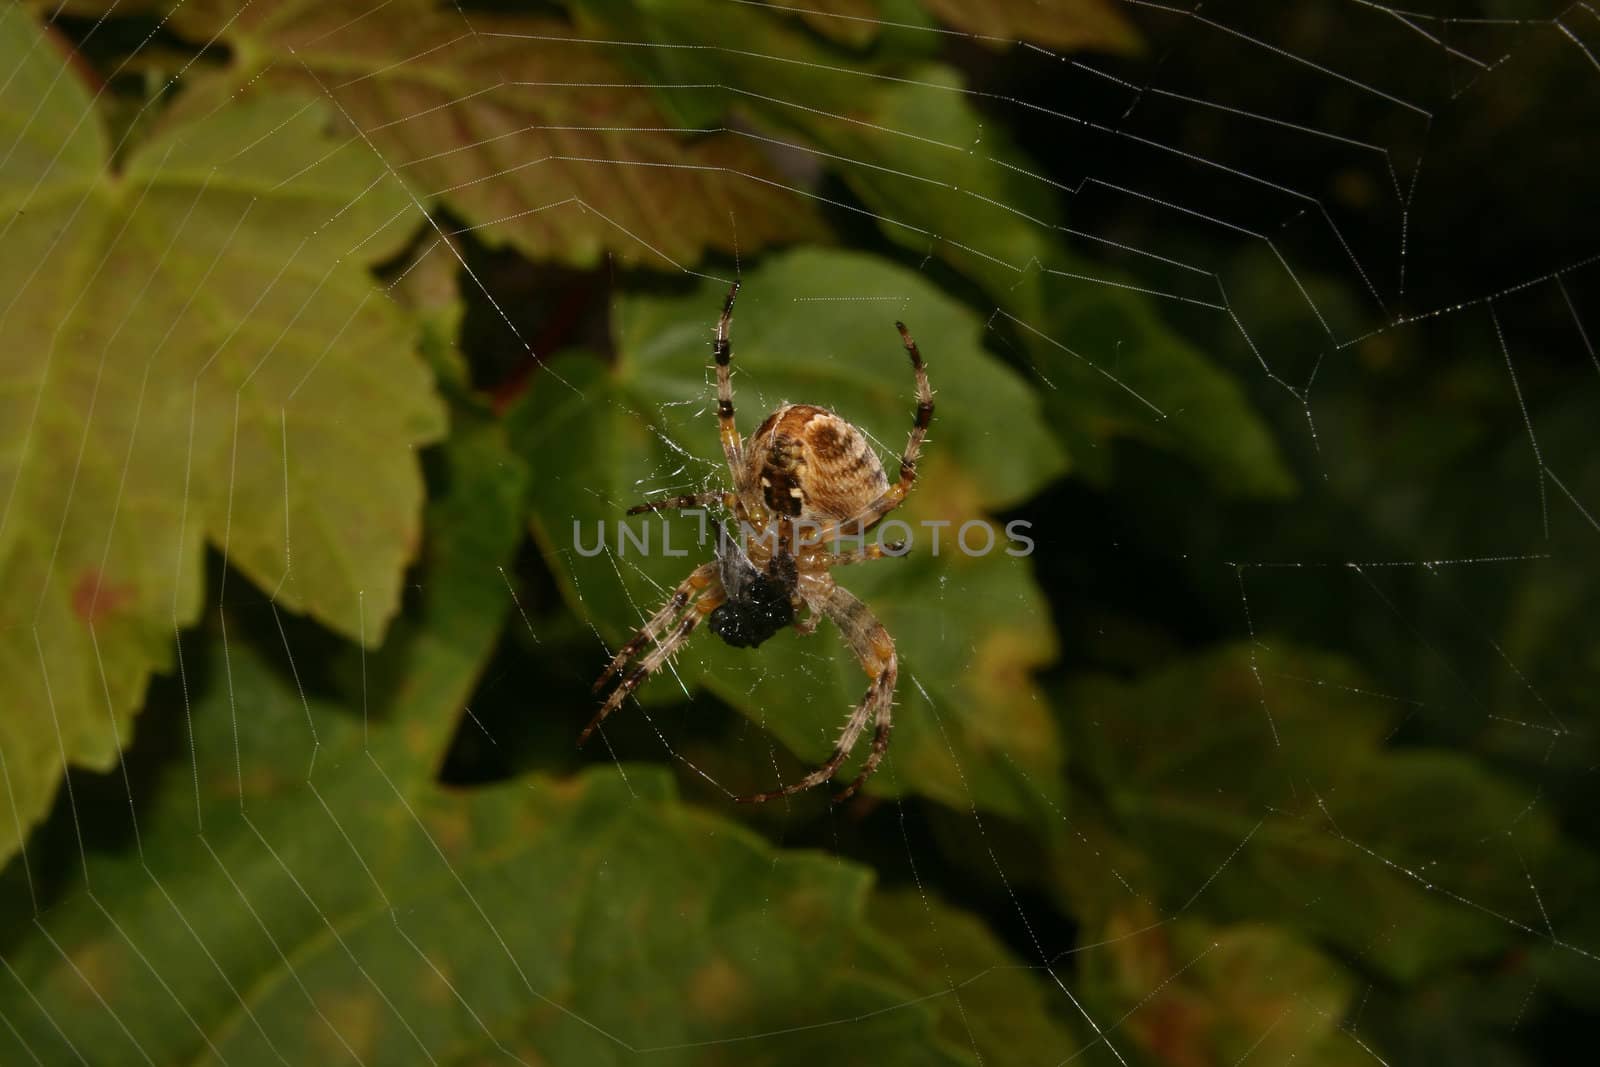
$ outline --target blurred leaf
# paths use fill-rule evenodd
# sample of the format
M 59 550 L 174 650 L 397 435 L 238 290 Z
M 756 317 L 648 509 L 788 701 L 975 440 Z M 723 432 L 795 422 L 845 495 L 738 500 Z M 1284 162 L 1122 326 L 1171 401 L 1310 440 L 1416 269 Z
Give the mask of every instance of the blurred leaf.
M 1541 976 L 1525 965 L 1527 960 L 1515 952 L 1502 961 L 1466 972 L 1444 974 L 1424 985 L 1368 998 L 1361 1013 L 1361 1031 L 1370 1044 L 1382 1049 L 1389 1062 L 1444 1063 L 1466 1067 L 1528 1067 L 1540 1063 L 1560 1062 L 1563 1057 L 1539 1059 L 1539 1048 L 1560 1048 L 1559 1038 L 1552 1044 L 1540 1015 Z M 1588 982 L 1592 989 L 1595 960 L 1582 960 L 1590 968 Z
M 1074 438 L 1081 442 L 1072 455 L 1083 458 L 1086 475 L 1098 468 L 1098 480 L 1107 483 L 1114 477 L 1104 445 L 1117 439 L 1136 440 L 1182 457 L 1207 476 L 1214 490 L 1224 496 L 1273 497 L 1292 495 L 1297 485 L 1270 427 L 1257 412 L 1234 375 L 1221 371 L 1202 351 L 1155 315 L 1147 299 L 1115 287 L 1084 286 L 1047 296 L 1049 337 L 1023 329 L 1034 367 L 1047 381 L 1043 394 L 1053 420 L 1071 449 Z
M 877 0 L 809 0 L 805 5 L 788 12 L 805 23 L 809 28 L 830 39 L 857 48 L 865 47 L 877 39 L 882 28 L 880 21 L 880 6 Z
M 1221 650 L 1182 661 L 1132 682 L 1088 679 L 1071 686 L 1066 705 L 1075 723 L 1074 746 L 1106 795 L 1117 829 L 1149 857 L 1163 904 L 1233 920 L 1275 920 L 1329 942 L 1376 971 L 1403 982 L 1543 936 L 1543 908 L 1558 916 L 1577 901 L 1529 891 L 1529 883 L 1548 885 L 1566 853 L 1556 829 L 1528 793 L 1496 778 L 1468 757 L 1442 751 L 1386 748 L 1394 707 L 1337 658 L 1259 645 Z M 1068 879 L 1094 875 L 1070 859 L 1071 844 L 1064 839 L 1057 869 Z
M 0 14 L 0 141 L 12 146 L 0 180 L 8 236 L 0 274 L 0 553 L 0 671 L 12 684 L 13 711 L 0 719 L 6 790 L 0 804 L 0 859 L 46 810 L 65 763 L 112 767 L 152 672 L 170 665 L 173 629 L 198 617 L 206 543 L 287 609 L 306 613 L 346 636 L 379 642 L 399 600 L 402 569 L 416 552 L 423 488 L 414 450 L 441 435 L 445 421 L 404 314 L 375 287 L 364 265 L 393 254 L 404 236 L 407 197 L 368 153 L 342 151 L 325 136 L 322 110 L 263 94 L 141 146 L 113 174 L 89 93 L 19 6 Z
M 367 727 L 359 703 L 301 694 L 296 680 L 230 625 L 228 642 L 189 657 L 191 677 L 207 679 L 192 704 L 193 756 L 168 769 L 141 803 L 139 853 L 90 856 L 94 896 L 84 887 L 31 924 L 7 931 L 4 1058 L 70 1062 L 75 1047 L 104 1063 L 146 1057 L 154 1062 L 333 1063 L 353 1053 L 366 1063 L 481 1062 L 513 1056 L 529 1063 L 634 1063 L 643 1048 L 660 1064 L 803 1064 L 848 1041 L 886 1064 L 970 1064 L 935 1038 L 935 1011 L 906 985 L 907 963 L 865 920 L 868 873 L 818 853 L 781 853 L 738 826 L 680 805 L 659 768 L 602 766 L 570 782 L 537 777 L 465 793 L 436 785 L 432 769 L 486 660 L 509 604 L 500 570 L 520 541 L 522 472 L 486 426 L 449 446 L 446 493 L 430 514 L 426 586 L 376 662 Z
M 579 31 L 655 87 L 655 94 L 689 125 L 720 124 L 734 107 L 765 115 L 767 110 L 840 112 L 858 106 L 862 89 L 871 85 L 873 59 L 831 47 L 788 16 L 803 4 L 776 11 L 767 5 L 714 3 L 707 0 L 574 0 L 568 7 Z M 659 47 L 631 47 L 645 42 Z
M 899 644 L 902 666 L 894 739 L 886 767 L 870 785 L 882 794 L 919 793 L 952 805 L 1024 813 L 1037 801 L 1019 772 L 1053 782 L 1061 748 L 1046 706 L 1028 673 L 1056 653 L 1045 609 L 1026 560 L 1007 555 L 1005 531 L 995 530 L 996 550 L 971 558 L 952 543 L 959 525 L 1027 498 L 1059 472 L 1062 460 L 1022 380 L 981 351 L 981 322 L 913 273 L 862 255 L 805 251 L 776 257 L 746 276 L 733 330 L 736 403 L 746 432 L 783 401 L 829 404 L 891 450 L 901 448 L 913 415 L 911 374 L 891 322 L 902 316 L 919 336 L 939 402 L 917 489 L 897 519 L 950 521 L 935 556 L 929 528 L 914 526 L 909 557 L 850 568 L 836 576 L 874 608 Z M 585 359 L 558 360 L 536 380 L 529 402 L 511 416 L 520 449 L 539 470 L 532 501 L 535 532 L 573 600 L 616 646 L 710 550 L 691 518 L 629 520 L 654 540 L 646 556 L 631 547 L 617 559 L 615 534 L 626 507 L 650 494 L 725 485 L 707 366 L 709 334 L 725 289 L 708 283 L 679 298 L 624 296 L 617 305 L 620 360 L 611 372 Z M 844 717 L 861 696 L 865 676 L 827 625 L 811 638 L 785 632 L 753 653 L 698 634 L 676 667 L 684 686 L 705 685 L 776 735 L 804 760 L 820 760 L 830 751 Z M 612 552 L 585 557 L 574 550 L 574 527 L 589 550 L 602 523 L 611 536 Z M 676 688 L 666 673 L 640 690 L 647 700 Z M 671 549 L 685 557 L 663 555 L 663 521 L 670 523 Z M 980 549 L 983 540 L 973 527 L 968 544 Z
M 1350 975 L 1287 930 L 1253 923 L 1219 927 L 1191 920 L 1161 922 L 1148 910 L 1133 908 L 1114 916 L 1105 927 L 1092 930 L 1091 944 L 1078 957 L 1088 1002 L 1101 1010 L 1100 1022 L 1110 1043 L 1124 1052 L 1129 1038 L 1155 1063 L 1187 1067 L 1226 1067 L 1245 1062 L 1306 1064 L 1322 1066 L 1370 1064 L 1373 1056 L 1341 1028 L 1356 987 Z
M 547 16 L 499 14 L 421 0 L 393 0 L 372 18 L 373 6 L 360 0 L 293 0 L 269 4 L 227 0 L 193 0 L 171 10 L 170 27 L 196 45 L 219 38 L 234 51 L 234 62 L 219 74 L 193 79 L 175 114 L 203 113 L 237 93 L 292 91 L 336 104 L 353 151 L 377 152 L 423 201 L 439 201 L 489 243 L 509 243 L 530 258 L 587 266 L 610 254 L 621 264 L 667 268 L 697 262 L 708 251 L 752 247 L 819 234 L 821 227 L 805 201 L 797 201 L 755 142 L 724 130 L 679 130 L 615 59 L 614 50 L 584 42 L 568 22 Z
M 1567 390 L 1547 400 L 1535 413 L 1542 448 L 1549 447 L 1545 477 L 1548 484 L 1551 529 L 1544 549 L 1550 557 L 1519 569 L 1509 590 L 1504 645 L 1508 659 L 1521 669 L 1500 674 L 1495 695 L 1497 706 L 1520 707 L 1534 678 L 1539 690 L 1581 713 L 1563 716 L 1561 729 L 1569 735 L 1554 753 L 1540 731 L 1516 730 L 1516 740 L 1529 750 L 1528 765 L 1546 769 L 1553 761 L 1568 764 L 1571 774 L 1591 789 L 1600 720 L 1582 713 L 1600 670 L 1600 633 L 1595 626 L 1594 604 L 1600 596 L 1600 569 L 1593 564 L 1600 482 L 1600 456 L 1593 447 L 1595 405 L 1600 399 L 1600 377 L 1590 377 L 1584 388 Z M 1465 456 L 1456 468 L 1479 495 L 1446 497 L 1438 491 L 1423 506 L 1448 508 L 1440 514 L 1460 524 L 1460 543 L 1467 544 L 1474 526 L 1482 523 L 1484 464 L 1479 457 Z M 1494 458 L 1494 469 L 1516 471 L 1517 489 L 1530 499 L 1538 489 L 1527 475 L 1527 439 L 1509 432 L 1503 454 Z M 1491 425 L 1507 426 L 1507 422 L 1484 418 Z M 1429 484 L 1435 487 L 1443 480 L 1437 473 Z M 1533 710 L 1517 718 L 1535 718 Z
M 465 313 L 465 305 L 459 285 L 459 277 L 463 268 L 452 247 L 441 240 L 413 250 L 413 255 L 390 286 L 394 299 L 411 312 L 417 321 L 421 336 L 418 347 L 440 386 L 452 400 L 462 400 L 471 394 L 471 372 L 460 342 L 461 327 Z
M 970 1051 L 979 1062 L 999 1064 L 1060 1062 L 1079 1053 L 1086 1043 L 1057 1016 L 1074 1010 L 1042 966 L 1029 967 L 1019 964 L 1009 951 L 978 919 L 920 891 L 879 891 L 871 900 L 868 913 L 876 929 L 913 958 L 908 978 L 939 1012 L 939 1033 L 951 1050 Z

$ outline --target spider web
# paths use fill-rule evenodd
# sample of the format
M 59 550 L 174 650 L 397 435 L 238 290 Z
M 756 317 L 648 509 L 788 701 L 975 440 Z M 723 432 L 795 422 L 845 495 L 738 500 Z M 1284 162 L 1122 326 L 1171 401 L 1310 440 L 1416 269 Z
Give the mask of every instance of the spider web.
M 853 395 L 795 396 L 777 358 L 762 359 L 765 323 L 812 321 L 818 380 L 849 383 L 859 369 L 823 321 L 836 313 L 912 323 L 958 289 L 980 341 L 1043 405 L 1013 429 L 1103 415 L 1112 429 L 1071 438 L 1066 479 L 1048 465 L 975 510 L 1036 521 L 1036 552 L 961 582 L 953 555 L 936 555 L 913 603 L 887 572 L 839 574 L 868 601 L 933 620 L 904 635 L 896 736 L 869 805 L 831 810 L 807 797 L 749 814 L 729 801 L 799 771 L 798 745 L 826 753 L 860 677 L 829 634 L 733 661 L 703 633 L 621 710 L 583 759 L 568 754 L 604 655 L 707 553 L 662 562 L 607 545 L 586 571 L 564 528 L 535 515 L 532 548 L 472 539 L 474 498 L 524 492 L 463 474 L 498 432 L 489 413 L 454 415 L 461 446 L 442 556 L 409 573 L 404 603 L 446 627 L 495 616 L 509 629 L 468 690 L 439 698 L 461 719 L 447 767 L 500 765 L 536 809 L 499 842 L 574 818 L 559 784 L 579 776 L 628 819 L 684 810 L 662 829 L 758 848 L 718 819 L 748 819 L 770 871 L 756 915 L 782 912 L 785 877 L 826 879 L 857 862 L 879 872 L 875 912 L 923 967 L 925 983 L 858 1000 L 820 992 L 768 1027 L 717 1020 L 738 982 L 679 997 L 671 965 L 618 952 L 608 977 L 635 992 L 631 1009 L 599 1004 L 526 949 L 527 904 L 582 897 L 555 846 L 513 879 L 482 881 L 489 848 L 459 842 L 406 784 L 419 756 L 367 715 L 412 662 L 448 662 L 451 644 L 403 620 L 367 651 L 378 592 L 308 589 L 324 531 L 295 526 L 290 470 L 329 462 L 355 495 L 332 438 L 299 435 L 296 408 L 370 404 L 311 365 L 285 400 L 278 436 L 226 438 L 282 466 L 279 498 L 227 478 L 228 520 L 193 627 L 183 551 L 166 587 L 177 657 L 131 733 L 134 698 L 104 681 L 120 770 L 67 770 L 51 816 L 10 863 L 0 1038 L 8 1062 L 288 1062 L 314 1048 L 330 1062 L 798 1060 L 826 1048 L 882 1058 L 937 1009 L 952 1062 L 1131 1063 L 1311 1058 L 1318 1062 L 1434 1062 L 1451 1044 L 1418 1018 L 1429 991 L 1512 1063 L 1559 1047 L 1524 1041 L 1532 1018 L 1571 1024 L 1594 1004 L 1600 932 L 1581 912 L 1595 872 L 1572 814 L 1593 789 L 1587 690 L 1600 645 L 1581 600 L 1593 583 L 1600 477 L 1588 435 L 1600 374 L 1593 333 L 1600 237 L 1569 191 L 1594 177 L 1580 146 L 1600 85 L 1600 12 L 1587 3 L 1409 10 L 1358 0 L 1292 12 L 1125 1 L 1115 7 L 1146 42 L 1140 54 L 1105 55 L 840 5 L 719 4 L 833 41 L 904 38 L 912 49 L 1006 56 L 963 85 L 919 73 L 838 76 L 826 99 L 792 87 L 795 59 L 669 17 L 633 35 L 596 3 L 570 35 L 663 96 L 680 125 L 760 149 L 730 162 L 655 158 L 655 126 L 607 127 L 611 155 L 522 156 L 511 134 L 596 133 L 577 120 L 443 143 L 386 140 L 392 126 L 512 98 L 533 83 L 514 58 L 557 35 L 504 29 L 498 11 L 450 8 L 458 29 L 387 68 L 425 67 L 457 48 L 495 50 L 439 103 L 364 112 L 318 63 L 370 29 L 365 16 L 319 27 L 285 63 L 323 119 L 264 118 L 258 150 L 336 130 L 373 179 L 275 252 L 239 334 L 261 360 L 366 242 L 393 244 L 374 297 L 456 326 L 454 287 L 476 343 L 508 353 L 517 387 L 538 395 L 512 451 L 551 425 L 594 427 L 574 445 L 542 440 L 527 476 L 615 514 L 638 499 L 719 488 L 710 369 L 654 390 L 608 393 L 596 360 L 552 351 L 498 250 L 556 239 L 516 229 L 530 219 L 588 245 L 614 300 L 617 359 L 652 369 L 650 344 L 692 304 L 707 341 L 719 291 L 744 272 L 734 335 L 737 401 L 744 430 L 785 400 L 851 407 Z M 619 217 L 607 195 L 677 197 L 702 170 L 873 251 L 888 282 L 771 267 L 789 233 L 761 230 L 756 202 L 716 202 L 717 228 L 671 248 Z M 984 735 L 939 665 L 974 663 L 975 625 L 1046 614 L 1056 647 L 1016 664 L 1065 753 L 1063 771 L 1003 725 Z M 989 402 L 940 368 L 939 335 L 920 334 L 941 407 L 927 446 L 930 498 L 963 475 L 962 409 Z M 1015 198 L 967 190 L 1012 222 L 950 213 L 938 228 L 892 209 L 925 186 L 957 194 L 974 161 L 1007 169 Z M 508 143 L 469 208 L 414 176 L 495 138 Z M 122 490 L 91 479 L 68 489 L 58 529 L 109 544 Z M 880 337 L 889 419 L 861 422 L 885 460 L 897 454 L 912 414 L 892 332 Z M 118 52 L 117 77 L 135 75 L 193 10 L 154 9 Z M 1270 430 L 1288 476 L 1218 451 L 1252 408 Z M 90 55 L 116 20 L 14 7 Z M 842 134 L 829 144 L 720 116 L 753 101 Z M 538 84 L 572 114 L 600 113 L 618 85 L 562 76 Z M 44 594 L 6 624 L 38 645 L 35 680 L 56 694 Z M 1210 362 L 1145 363 L 1131 306 Z M 494 195 L 554 159 L 578 190 L 536 204 Z M 196 139 L 143 166 L 201 172 L 242 150 Z M 565 843 L 596 885 L 639 843 Z M 1050 1021 L 995 1044 L 993 1001 L 1013 996 Z M 977 134 L 938 169 L 916 145 L 951 145 L 950 100 L 976 115 Z M 833 700 L 802 728 L 766 719 L 775 692 Z M 185 506 L 203 496 L 192 439 L 164 478 Z M 713 926 L 714 948 L 742 969 L 776 948 Z M 625 430 L 642 459 L 590 470 L 593 441 Z M 285 531 L 277 570 L 240 557 L 253 527 Z M 61 442 L 35 426 L 38 389 L 14 464 L 24 470 Z M 193 794 L 184 835 L 159 834 L 174 778 Z M 626 916 L 573 916 L 550 903 L 551 922 L 583 938 Z M 225 248 L 237 217 L 203 240 L 182 218 L 169 247 Z M 114 496 L 112 519 L 73 529 L 75 500 Z M 115 126 L 133 142 L 168 102 L 154 97 Z M 972 448 L 1033 463 L 999 424 Z M 466 918 L 434 929 L 413 881 Z M 51 703 L 48 763 L 77 761 Z M 344 320 L 306 317 L 330 353 L 346 339 Z M 290 194 L 320 195 L 315 166 L 280 178 Z M 209 815 L 213 788 L 238 797 L 237 826 Z M 1211 364 L 1237 380 L 1241 407 L 1217 402 Z M 355 924 L 347 892 L 376 900 L 380 924 Z M 44 181 L 7 210 L 12 226 L 53 191 Z M 29 754 L 6 750 L 0 771 L 15 794 Z M 91 266 L 58 315 L 68 323 L 100 272 Z M 470 370 L 448 353 L 433 370 L 462 388 Z M 323 244 L 323 227 L 354 216 L 366 229 Z M 244 86 L 195 106 L 220 112 L 250 94 Z M 232 940 L 248 938 L 261 958 L 235 966 Z M 200 869 L 221 891 L 200 895 L 184 873 Z M 314 279 L 284 304 L 280 277 Z M 27 311 L 29 277 L 0 315 Z M 943 778 L 923 780 L 920 737 Z M 672 920 L 646 910 L 643 942 Z M 1034 138 L 1008 152 L 1007 122 Z M 861 948 L 844 967 L 878 975 Z M 1079 318 L 1053 307 L 1089 293 Z M 281 781 L 286 750 L 306 769 Z

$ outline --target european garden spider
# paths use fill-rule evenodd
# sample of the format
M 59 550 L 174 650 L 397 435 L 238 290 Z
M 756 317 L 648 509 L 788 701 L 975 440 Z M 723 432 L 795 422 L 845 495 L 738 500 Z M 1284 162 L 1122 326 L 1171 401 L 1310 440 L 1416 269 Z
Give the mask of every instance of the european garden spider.
M 747 446 L 742 440 L 734 418 L 729 329 L 739 282 L 728 291 L 714 339 L 720 437 L 733 485 L 732 491 L 682 495 L 632 507 L 628 513 L 722 504 L 740 524 L 740 537 L 731 539 L 719 528 L 717 558 L 693 570 L 658 611 L 620 648 L 593 687 L 598 695 L 614 677 L 622 675 L 580 736 L 580 746 L 638 685 L 667 663 L 705 617 L 715 634 L 734 647 L 757 647 L 792 622 L 801 634 L 813 633 L 824 616 L 835 622 L 871 680 L 865 694 L 849 717 L 829 759 L 801 779 L 779 789 L 738 799 L 756 803 L 800 792 L 831 780 L 852 751 L 869 720 L 876 722 L 872 748 L 857 778 L 834 799 L 849 798 L 875 772 L 887 749 L 898 667 L 894 640 L 863 602 L 835 583 L 830 571 L 837 566 L 885 557 L 879 543 L 840 553 L 828 547 L 844 531 L 858 537 L 902 503 L 915 481 L 917 459 L 935 407 L 921 354 L 903 323 L 896 323 L 914 371 L 917 400 L 915 421 L 900 461 L 898 482 L 890 485 L 878 456 L 861 430 L 824 408 L 805 404 L 783 405 L 763 422 Z M 651 643 L 655 646 L 624 676 L 623 668 Z

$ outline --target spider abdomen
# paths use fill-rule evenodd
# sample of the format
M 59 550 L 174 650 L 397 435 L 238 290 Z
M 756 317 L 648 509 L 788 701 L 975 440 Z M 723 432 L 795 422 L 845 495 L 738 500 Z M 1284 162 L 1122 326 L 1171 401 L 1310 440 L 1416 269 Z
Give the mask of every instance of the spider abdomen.
M 865 435 L 858 428 L 832 412 L 813 405 L 785 405 L 766 419 L 752 437 L 748 453 L 749 472 L 769 510 L 779 515 L 821 523 L 833 520 L 848 520 L 866 512 L 888 489 L 888 481 L 880 460 Z

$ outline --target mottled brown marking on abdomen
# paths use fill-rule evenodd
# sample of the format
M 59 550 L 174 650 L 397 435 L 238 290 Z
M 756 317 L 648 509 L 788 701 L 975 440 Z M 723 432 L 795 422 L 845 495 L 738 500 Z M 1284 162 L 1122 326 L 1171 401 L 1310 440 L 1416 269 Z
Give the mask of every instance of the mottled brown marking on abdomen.
M 802 482 L 803 461 L 800 443 L 794 439 L 774 435 L 766 451 L 765 460 L 757 474 L 767 507 L 775 513 L 796 518 L 803 512 L 805 500 L 805 491 Z
M 752 437 L 748 463 L 770 510 L 782 515 L 823 523 L 833 519 L 849 519 L 862 513 L 889 488 L 881 463 L 864 435 L 855 427 L 830 411 L 813 405 L 789 405 L 773 413 Z

